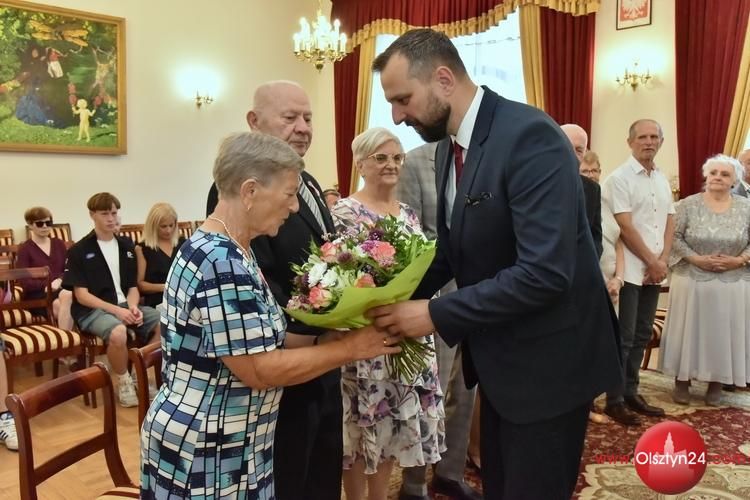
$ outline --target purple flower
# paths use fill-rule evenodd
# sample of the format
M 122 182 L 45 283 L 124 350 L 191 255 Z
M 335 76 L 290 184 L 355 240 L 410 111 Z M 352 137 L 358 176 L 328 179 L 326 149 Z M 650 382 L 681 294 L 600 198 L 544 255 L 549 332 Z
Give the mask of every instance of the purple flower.
M 347 251 L 345 251 L 338 254 L 337 259 L 339 264 L 345 264 L 349 263 L 353 261 L 353 257 L 351 253 Z
M 376 228 L 371 229 L 368 236 L 368 240 L 375 240 L 377 241 L 382 240 L 385 235 L 384 231 L 381 229 L 376 227 Z

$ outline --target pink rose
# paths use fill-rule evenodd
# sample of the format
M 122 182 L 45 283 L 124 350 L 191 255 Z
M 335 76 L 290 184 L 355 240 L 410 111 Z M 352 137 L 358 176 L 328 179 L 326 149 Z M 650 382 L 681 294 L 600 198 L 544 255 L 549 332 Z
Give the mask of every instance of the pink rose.
M 382 266 L 388 266 L 393 264 L 393 258 L 396 252 L 395 248 L 390 243 L 381 241 L 375 241 L 370 245 L 366 252 Z
M 338 249 L 333 243 L 329 242 L 325 242 L 320 248 L 321 255 L 321 259 L 327 263 L 335 263 L 337 259 L 336 256 Z
M 367 288 L 376 287 L 373 277 L 368 273 L 366 273 L 361 276 L 355 281 L 354 286 L 358 288 Z
M 310 303 L 314 309 L 321 309 L 327 307 L 331 304 L 333 296 L 331 292 L 319 286 L 315 286 L 310 290 L 309 299 Z

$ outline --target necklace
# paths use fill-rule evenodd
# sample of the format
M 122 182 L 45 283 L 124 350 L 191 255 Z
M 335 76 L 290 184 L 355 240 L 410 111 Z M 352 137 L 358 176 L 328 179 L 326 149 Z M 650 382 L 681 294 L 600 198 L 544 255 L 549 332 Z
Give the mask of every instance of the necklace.
M 219 222 L 223 227 L 229 238 L 240 250 L 248 260 L 248 262 L 252 260 L 250 255 L 248 251 L 235 239 L 229 230 L 225 222 L 217 217 L 212 216 L 208 216 L 207 219 L 213 220 Z

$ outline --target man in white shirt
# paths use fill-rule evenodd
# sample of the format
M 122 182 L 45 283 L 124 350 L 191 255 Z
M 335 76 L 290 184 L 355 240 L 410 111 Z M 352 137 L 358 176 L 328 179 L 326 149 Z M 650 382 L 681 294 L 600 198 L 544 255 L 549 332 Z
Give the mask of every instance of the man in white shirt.
M 649 416 L 664 416 L 664 410 L 650 405 L 638 394 L 639 372 L 645 348 L 651 337 L 653 323 L 662 281 L 666 278 L 668 257 L 670 253 L 674 230 L 673 216 L 675 212 L 669 182 L 657 168 L 654 159 L 663 143 L 663 134 L 660 125 L 655 120 L 643 119 L 633 123 L 629 130 L 628 144 L 632 152 L 631 157 L 610 175 L 612 206 L 616 221 L 621 229 L 621 238 L 625 245 L 625 260 L 624 285 L 620 292 L 619 313 L 622 358 L 625 370 L 625 386 L 623 391 L 608 392 L 605 413 L 614 415 L 622 411 L 624 405 L 638 413 Z
M 744 169 L 744 178 L 738 180 L 737 184 L 734 188 L 734 193 L 740 196 L 746 197 L 750 197 L 750 149 L 746 149 L 740 153 L 737 159 L 740 162 Z

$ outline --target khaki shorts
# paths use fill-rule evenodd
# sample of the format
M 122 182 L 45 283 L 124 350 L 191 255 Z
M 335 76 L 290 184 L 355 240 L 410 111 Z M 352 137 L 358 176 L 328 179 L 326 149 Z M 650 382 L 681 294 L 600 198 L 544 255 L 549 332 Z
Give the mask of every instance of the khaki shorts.
M 101 309 L 94 309 L 78 321 L 78 326 L 83 330 L 99 337 L 106 343 L 107 343 L 113 329 L 124 323 L 116 317 L 116 316 Z M 140 326 L 130 325 L 126 325 L 128 329 L 134 331 L 137 337 L 142 343 L 146 343 L 152 336 L 152 332 L 160 320 L 160 315 L 154 308 L 139 305 L 138 307 L 143 315 L 143 322 Z M 119 305 L 121 307 L 128 308 L 127 302 Z

